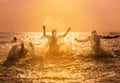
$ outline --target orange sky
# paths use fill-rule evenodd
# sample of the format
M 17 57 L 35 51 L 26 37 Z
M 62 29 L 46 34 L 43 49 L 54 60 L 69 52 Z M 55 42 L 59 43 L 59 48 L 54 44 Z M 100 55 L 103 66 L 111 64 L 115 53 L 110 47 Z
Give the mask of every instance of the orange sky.
M 8 31 L 13 32 L 18 31 L 16 32 L 27 31 L 42 31 L 42 26 L 48 17 L 57 18 L 61 19 L 64 24 L 71 27 L 72 29 L 72 31 L 89 31 L 93 30 L 102 31 L 119 31 L 120 23 L 120 4 L 119 6 L 120 0 L 0 0 L 0 31 Z M 57 27 L 55 28 L 59 31 L 65 31 L 66 29 L 61 27 Z M 47 31 L 51 31 L 53 28 L 54 27 L 49 27 L 48 26 Z

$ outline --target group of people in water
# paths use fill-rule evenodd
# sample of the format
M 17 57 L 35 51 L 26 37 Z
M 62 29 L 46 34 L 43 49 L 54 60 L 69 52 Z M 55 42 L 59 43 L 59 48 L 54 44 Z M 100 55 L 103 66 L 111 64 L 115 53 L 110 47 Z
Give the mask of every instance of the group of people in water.
M 74 39 L 78 42 L 85 42 L 90 41 L 91 45 L 91 50 L 92 48 L 93 55 L 98 56 L 99 56 L 101 51 L 100 52 L 101 48 L 100 43 L 101 43 L 101 39 L 109 39 L 118 38 L 119 36 L 120 35 L 110 36 L 106 36 L 98 35 L 96 31 L 94 29 L 91 33 L 91 34 L 92 35 L 87 38 L 83 40 L 80 40 L 76 38 Z M 54 49 L 59 49 L 59 46 L 57 44 L 57 39 L 61 37 L 66 37 L 66 36 L 70 30 L 72 28 L 69 27 L 66 32 L 65 34 L 58 36 L 57 37 L 57 32 L 54 28 L 54 30 L 52 30 L 52 36 L 48 35 L 46 35 L 46 28 L 47 27 L 43 26 L 43 33 L 44 37 L 49 38 L 50 41 L 49 48 L 50 53 L 52 50 L 54 54 Z
M 43 28 L 43 36 L 49 40 L 49 43 L 48 56 L 51 55 L 56 55 L 56 56 L 62 53 L 59 52 L 60 46 L 59 44 L 58 46 L 58 40 L 59 38 L 63 38 L 66 37 L 66 36 L 69 32 L 71 29 L 69 26 L 67 30 L 63 35 L 57 35 L 57 33 L 56 29 L 53 29 L 52 31 L 52 35 L 47 35 L 46 32 L 46 27 L 44 24 L 42 28 Z M 94 56 L 99 56 L 101 53 L 101 44 L 100 46 L 101 42 L 101 39 L 109 39 L 118 38 L 119 36 L 120 35 L 106 36 L 98 35 L 96 31 L 95 30 L 91 32 L 91 36 L 90 36 L 87 38 L 83 40 L 81 40 L 77 38 L 75 38 L 75 41 L 80 42 L 85 42 L 90 41 L 91 45 L 92 52 Z M 27 52 L 24 46 L 24 45 L 23 41 L 20 46 L 21 46 L 21 48 L 19 52 L 16 54 L 20 56 L 17 58 L 20 58 L 25 55 L 26 55 Z M 11 42 L 14 43 L 12 42 L 17 42 L 17 38 L 15 36 Z M 31 47 L 33 47 L 33 44 L 30 44 Z M 13 50 L 15 47 L 14 45 Z M 9 57 L 7 58 L 12 58 L 10 57 Z M 14 56 L 13 54 L 13 56 L 12 59 Z
M 120 36 L 118 35 L 108 36 L 98 35 L 96 31 L 94 29 L 91 33 L 91 34 L 92 35 L 87 38 L 83 40 L 81 40 L 77 38 L 75 38 L 75 42 L 76 41 L 80 43 L 81 42 L 85 42 L 90 41 L 92 51 L 93 55 L 97 56 L 98 54 L 99 56 L 102 48 L 101 47 L 101 39 L 110 39 L 117 38 Z M 57 35 L 57 30 L 55 29 L 53 29 L 51 33 L 53 34 L 51 35 L 47 35 L 46 32 L 46 27 L 44 24 L 42 28 L 43 28 L 43 36 L 49 40 L 49 46 L 48 53 L 51 54 L 55 55 L 60 54 L 59 49 L 60 49 L 60 45 L 58 45 L 58 39 L 66 37 L 69 32 L 71 29 L 69 26 L 67 30 L 63 35 Z M 21 50 L 22 48 L 21 52 L 23 52 L 24 48 L 24 44 L 22 41 L 21 46 Z M 15 36 L 12 41 L 12 42 L 16 42 L 17 40 L 17 39 Z

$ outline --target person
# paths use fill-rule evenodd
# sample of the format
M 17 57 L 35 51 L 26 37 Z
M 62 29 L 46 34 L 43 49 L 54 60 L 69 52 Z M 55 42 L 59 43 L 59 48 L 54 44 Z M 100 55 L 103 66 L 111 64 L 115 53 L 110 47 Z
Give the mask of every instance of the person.
M 28 51 L 27 50 L 24 46 L 24 43 L 22 41 L 19 47 L 19 44 L 17 44 L 13 45 L 9 52 L 8 53 L 7 59 L 4 61 L 3 66 L 9 67 L 16 64 L 20 59 L 25 57 Z
M 20 49 L 18 44 L 16 44 L 12 46 L 7 55 L 8 55 L 6 59 L 3 64 L 3 66 L 9 67 L 16 64 L 16 62 L 20 61 L 19 60 L 19 55 L 18 54 L 20 51 Z
M 66 32 L 62 35 L 57 35 L 57 33 L 56 29 L 53 29 L 52 31 L 52 35 L 46 35 L 46 28 L 44 24 L 43 26 L 43 34 L 45 38 L 48 38 L 49 44 L 49 51 L 48 49 L 49 54 L 55 55 L 58 54 L 56 55 L 60 54 L 59 49 L 60 49 L 60 45 L 58 45 L 58 39 L 61 38 L 66 37 L 66 36 L 70 30 L 72 28 L 69 27 Z
M 28 51 L 25 47 L 23 42 L 21 42 L 20 49 L 19 53 L 18 51 L 19 58 L 21 58 L 25 57 Z
M 101 44 L 100 40 L 103 39 L 109 39 L 118 38 L 119 36 L 120 35 L 112 36 L 106 36 L 98 35 L 96 31 L 95 30 L 91 32 L 91 37 L 90 35 L 87 39 L 81 40 L 77 40 L 79 39 L 75 38 L 76 41 L 81 42 L 85 42 L 90 41 L 91 45 L 91 49 L 92 49 L 94 55 L 100 55 L 101 49 L 100 42 Z
M 30 54 L 33 56 L 31 57 L 35 57 L 35 50 L 34 46 L 30 41 L 29 46 L 31 47 Z

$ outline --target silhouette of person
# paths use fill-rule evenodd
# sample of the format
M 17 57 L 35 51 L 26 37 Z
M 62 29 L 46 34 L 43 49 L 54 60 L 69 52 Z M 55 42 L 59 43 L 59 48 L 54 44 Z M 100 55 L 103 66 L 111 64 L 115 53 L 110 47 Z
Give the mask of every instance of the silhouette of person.
M 49 44 L 49 48 L 48 52 L 53 55 L 56 55 L 56 52 L 58 56 L 59 52 L 60 45 L 58 45 L 58 39 L 66 36 L 70 30 L 72 28 L 69 27 L 66 32 L 62 35 L 57 35 L 57 33 L 56 29 L 53 29 L 52 31 L 52 35 L 46 35 L 46 28 L 44 24 L 43 27 L 43 33 L 44 37 L 48 38 Z
M 19 50 L 20 50 L 18 45 L 17 44 L 13 46 L 12 47 L 8 53 L 7 59 L 5 60 L 3 66 L 9 66 L 7 67 L 14 65 L 15 65 L 15 63 L 19 61 L 19 54 L 18 56 Z
M 23 42 L 22 41 L 20 46 L 21 46 L 19 53 L 18 51 L 19 58 L 21 58 L 25 57 L 28 51 L 25 47 Z
M 18 62 L 21 58 L 25 57 L 27 53 L 27 49 L 25 49 L 24 45 L 23 41 L 20 46 L 20 48 L 18 44 L 14 45 L 10 50 L 8 54 L 8 56 L 6 60 L 4 62 L 3 66 L 11 66 L 16 64 L 16 62 Z
M 120 35 L 112 36 L 106 36 L 98 35 L 96 31 L 95 30 L 91 32 L 91 37 L 90 35 L 87 39 L 81 40 L 79 40 L 75 38 L 76 41 L 81 42 L 85 42 L 90 41 L 91 45 L 91 49 L 92 49 L 94 55 L 100 55 L 101 46 L 100 45 L 101 42 L 99 41 L 102 39 L 109 39 L 118 38 L 119 36 Z
M 34 56 L 35 58 L 35 49 L 33 44 L 31 43 L 29 43 L 30 48 L 31 46 L 31 51 L 30 52 L 33 58 Z

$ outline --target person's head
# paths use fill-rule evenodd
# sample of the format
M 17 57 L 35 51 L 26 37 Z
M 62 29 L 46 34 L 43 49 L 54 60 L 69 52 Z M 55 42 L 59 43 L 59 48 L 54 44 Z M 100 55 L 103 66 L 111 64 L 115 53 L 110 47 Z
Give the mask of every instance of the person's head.
M 33 47 L 33 45 L 30 41 L 29 46 L 32 47 Z
M 14 36 L 13 39 L 16 43 L 17 39 L 16 36 L 15 38 Z
M 97 35 L 96 29 L 95 31 L 94 29 L 91 33 L 93 36 L 96 35 Z
M 52 32 L 52 36 L 56 36 L 57 32 L 56 29 L 53 29 Z

